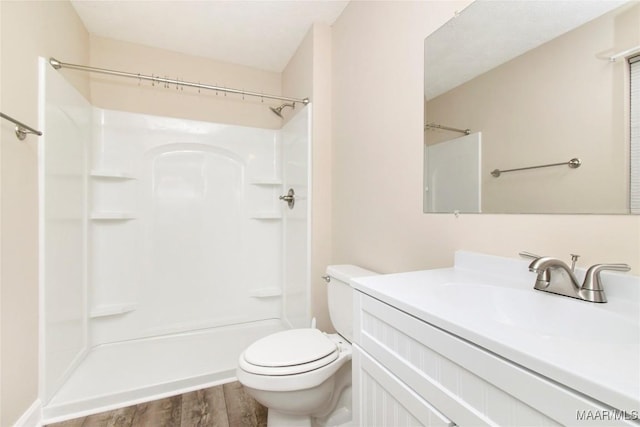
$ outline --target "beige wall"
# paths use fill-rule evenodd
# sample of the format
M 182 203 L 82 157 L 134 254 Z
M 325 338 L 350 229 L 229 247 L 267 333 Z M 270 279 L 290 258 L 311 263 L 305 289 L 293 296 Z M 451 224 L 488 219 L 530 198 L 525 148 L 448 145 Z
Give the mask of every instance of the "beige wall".
M 566 215 L 462 215 L 457 218 L 450 214 L 422 214 L 423 86 L 423 39 L 452 15 L 456 5 L 449 2 L 351 2 L 333 27 L 333 185 L 332 210 L 333 262 L 355 263 L 382 272 L 392 272 L 452 265 L 454 250 L 462 249 L 512 257 L 522 250 L 568 258 L 569 253 L 581 253 L 580 266 L 601 262 L 626 262 L 632 265 L 634 274 L 640 273 L 640 216 Z
M 98 107 L 140 113 L 247 126 L 280 129 L 282 121 L 268 109 L 268 105 L 277 106 L 281 101 L 249 97 L 243 100 L 241 95 L 217 93 L 209 90 L 190 88 L 176 90 L 175 84 L 165 89 L 161 83 L 152 86 L 151 82 L 138 82 L 137 80 L 91 73 L 91 88 L 92 104 Z M 152 75 L 250 91 L 277 95 L 281 94 L 281 74 L 180 53 L 91 35 L 91 66 L 148 75 Z M 166 75 L 167 71 L 176 75 Z
M 314 239 L 312 251 L 315 255 L 312 277 L 316 302 L 325 297 L 316 278 L 328 262 L 349 262 L 386 272 L 451 265 L 456 248 L 510 256 L 523 249 L 562 257 L 571 252 L 582 253 L 581 265 L 609 261 L 629 262 L 637 275 L 640 267 L 640 216 L 461 215 L 422 215 L 422 46 L 424 37 L 452 16 L 454 10 L 469 2 L 387 2 L 352 2 L 330 32 L 326 27 L 314 26 L 312 63 L 314 115 Z M 37 169 L 36 138 L 30 136 L 26 143 L 16 141 L 10 125 L 2 120 L 0 142 L 0 229 L 2 240 L 0 259 L 1 306 L 0 426 L 10 425 L 37 397 Z M 30 124 L 37 123 L 37 55 L 54 56 L 63 61 L 145 72 L 177 71 L 187 78 L 209 82 L 217 66 L 193 57 L 188 68 L 179 68 L 178 54 L 135 46 L 117 52 L 120 43 L 93 38 L 93 57 L 89 59 L 89 37 L 68 2 L 1 2 L 0 7 L 1 25 L 0 109 Z M 133 100 L 116 94 L 124 83 L 107 83 L 92 79 L 98 106 L 208 120 L 277 127 L 281 124 L 266 108 L 253 108 L 250 113 L 226 114 L 234 109 L 197 96 L 184 98 L 187 103 L 193 98 L 195 106 L 173 105 L 174 95 L 157 95 L 141 87 Z M 279 77 L 248 71 L 236 80 L 212 83 L 246 86 L 245 90 L 279 90 Z M 89 92 L 86 73 L 63 71 L 86 96 Z M 283 91 L 310 83 L 303 77 L 283 77 Z M 137 52 L 151 55 L 144 69 L 138 67 Z M 314 303 L 314 314 L 322 316 L 325 303 Z M 114 94 L 101 93 L 109 84 Z M 331 65 L 333 78 L 325 71 Z
M 623 110 L 628 97 L 623 86 L 629 70 L 624 60 L 613 63 L 599 57 L 604 52 L 622 51 L 640 43 L 640 5 L 631 5 L 607 14 L 520 56 L 426 103 L 426 121 L 482 131 L 482 212 L 527 213 L 619 213 L 628 212 L 628 125 L 628 113 Z M 581 158 L 582 166 L 574 171 L 565 166 L 510 174 L 496 179 L 488 173 L 496 168 L 505 169 L 566 161 L 575 157 Z M 450 131 L 430 130 L 425 133 L 427 145 L 456 137 Z
M 326 301 L 326 286 L 321 277 L 330 261 L 331 253 L 331 28 L 323 24 L 314 24 L 283 72 L 283 93 L 295 97 L 309 97 L 312 102 L 312 165 L 312 200 L 311 219 L 312 225 L 311 248 L 311 297 L 312 303 L 311 312 L 317 319 L 317 326 L 323 330 L 331 330 Z
M 15 138 L 12 125 L 2 119 L 0 141 L 1 164 L 0 183 L 0 224 L 1 242 L 0 275 L 1 308 L 0 425 L 10 426 L 38 397 L 38 240 L 37 137 L 29 135 L 23 143 Z M 0 1 L 1 27 L 1 54 L 0 110 L 34 127 L 38 127 L 38 56 L 55 56 L 70 62 L 86 63 L 89 58 L 88 35 L 69 2 L 48 1 L 26 2 Z M 89 92 L 87 76 L 68 74 L 69 80 L 87 97 Z

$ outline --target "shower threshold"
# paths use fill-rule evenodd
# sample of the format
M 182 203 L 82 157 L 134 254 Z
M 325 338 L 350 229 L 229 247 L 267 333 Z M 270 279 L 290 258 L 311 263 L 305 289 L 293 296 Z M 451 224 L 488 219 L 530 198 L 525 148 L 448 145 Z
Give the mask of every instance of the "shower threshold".
M 157 399 L 235 380 L 235 370 L 239 354 L 254 341 L 269 334 L 286 329 L 279 319 L 261 321 L 165 336 L 101 345 L 91 349 L 85 358 L 47 405 L 43 409 L 43 424 L 56 422 Z

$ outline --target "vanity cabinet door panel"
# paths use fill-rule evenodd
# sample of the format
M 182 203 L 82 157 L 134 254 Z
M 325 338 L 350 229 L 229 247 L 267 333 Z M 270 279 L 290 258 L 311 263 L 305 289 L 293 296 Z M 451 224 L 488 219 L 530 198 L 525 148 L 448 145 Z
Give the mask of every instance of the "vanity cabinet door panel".
M 602 404 L 511 362 L 362 293 L 358 293 L 355 300 L 356 316 L 355 323 L 360 330 L 355 334 L 355 342 L 371 357 L 395 375 L 398 379 L 441 412 L 461 426 L 497 425 L 502 426 L 549 426 L 566 425 L 593 426 L 602 424 L 602 419 L 579 419 L 578 413 L 591 412 L 606 413 L 612 410 Z M 608 425 L 637 425 L 628 420 L 611 420 Z
M 354 425 L 373 427 L 403 427 L 418 426 L 451 427 L 456 425 L 444 416 L 432 406 L 413 391 L 397 379 L 394 375 L 356 346 L 354 346 L 353 363 L 354 380 L 358 391 L 354 396 L 354 400 L 356 412 Z M 361 408 L 360 412 L 356 408 Z

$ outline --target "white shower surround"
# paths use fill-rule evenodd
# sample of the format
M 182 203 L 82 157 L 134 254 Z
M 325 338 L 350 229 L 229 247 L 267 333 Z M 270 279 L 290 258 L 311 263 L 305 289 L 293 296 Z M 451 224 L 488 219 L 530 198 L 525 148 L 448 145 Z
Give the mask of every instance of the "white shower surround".
M 94 175 L 91 180 L 93 216 L 90 226 L 91 244 L 90 294 L 92 343 L 98 344 L 281 317 L 282 271 L 282 203 L 277 199 L 282 190 L 280 131 L 198 122 L 97 109 L 93 159 Z
M 98 109 L 92 106 L 41 59 L 41 126 L 45 133 L 41 147 L 41 366 L 40 393 L 47 421 L 144 400 L 231 379 L 239 352 L 255 339 L 283 328 L 308 326 L 309 318 L 309 187 L 310 106 L 300 112 L 280 131 L 218 124 Z M 296 209 L 290 210 L 277 197 L 291 187 L 297 192 Z M 184 367 L 169 360 L 184 360 Z

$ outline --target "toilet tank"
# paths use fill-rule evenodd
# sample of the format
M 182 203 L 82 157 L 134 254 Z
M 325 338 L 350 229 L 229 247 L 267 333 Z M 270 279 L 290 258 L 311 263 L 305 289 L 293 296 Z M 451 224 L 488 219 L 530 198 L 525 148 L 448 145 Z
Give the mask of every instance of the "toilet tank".
M 326 273 L 330 277 L 330 281 L 327 285 L 327 293 L 329 313 L 331 321 L 335 329 L 339 334 L 350 342 L 353 340 L 353 288 L 348 284 L 351 279 L 368 276 L 377 275 L 375 272 L 353 265 L 333 265 L 327 267 Z

